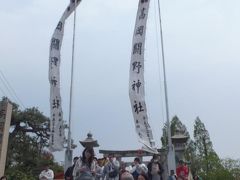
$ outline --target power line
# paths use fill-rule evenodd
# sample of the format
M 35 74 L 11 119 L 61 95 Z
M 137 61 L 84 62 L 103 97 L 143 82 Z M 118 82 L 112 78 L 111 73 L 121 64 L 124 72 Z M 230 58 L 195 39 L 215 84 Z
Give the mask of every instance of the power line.
M 0 69 L 0 74 L 1 74 L 0 78 L 5 86 L 5 87 L 9 93 L 14 99 L 14 100 L 20 104 L 25 110 L 26 108 L 21 100 L 16 93 L 16 92 L 12 87 L 4 74 Z
M 3 96 L 7 96 L 4 90 L 0 87 L 0 90 L 3 94 Z
M 8 94 L 16 103 L 18 101 L 14 98 L 16 97 L 13 97 L 13 95 L 10 91 L 10 90 L 7 85 L 5 81 L 1 75 L 0 74 L 0 79 L 5 89 L 8 93 L 5 92 L 4 90 L 6 97 L 7 95 Z

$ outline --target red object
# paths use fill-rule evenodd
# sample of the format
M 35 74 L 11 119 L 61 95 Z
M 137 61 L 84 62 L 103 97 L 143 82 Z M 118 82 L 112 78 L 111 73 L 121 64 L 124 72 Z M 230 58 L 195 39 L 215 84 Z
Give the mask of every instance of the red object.
M 64 180 L 64 172 L 61 172 L 56 174 L 55 173 L 54 180 Z
M 177 177 L 182 178 L 186 178 L 182 180 L 184 180 L 187 179 L 188 175 L 188 167 L 186 166 L 178 166 L 176 170 L 177 176 Z

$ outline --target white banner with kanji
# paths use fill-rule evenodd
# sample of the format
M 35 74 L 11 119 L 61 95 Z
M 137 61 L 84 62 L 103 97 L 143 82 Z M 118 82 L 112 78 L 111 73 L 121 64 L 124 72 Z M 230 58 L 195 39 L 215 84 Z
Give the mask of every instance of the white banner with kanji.
M 146 29 L 150 0 L 139 0 L 138 10 L 136 20 L 132 44 L 132 49 L 130 69 L 129 88 L 129 95 L 131 103 L 134 120 L 135 124 L 135 128 L 140 142 L 144 145 L 143 149 L 152 152 L 156 152 L 155 145 L 151 128 L 148 122 L 147 110 L 145 101 L 144 78 L 144 51 L 145 41 Z
M 64 146 L 65 137 L 64 132 L 63 113 L 62 112 L 60 89 L 60 65 L 61 59 L 60 54 L 61 48 L 64 32 L 64 25 L 66 20 L 71 14 L 78 5 L 80 4 L 81 0 L 76 0 L 76 4 L 75 5 L 75 0 L 70 0 L 70 2 L 57 25 L 57 26 L 52 36 L 50 45 L 49 66 L 49 71 L 50 93 L 50 111 L 51 115 L 50 124 L 50 138 L 49 149 L 52 151 L 59 151 L 63 150 Z

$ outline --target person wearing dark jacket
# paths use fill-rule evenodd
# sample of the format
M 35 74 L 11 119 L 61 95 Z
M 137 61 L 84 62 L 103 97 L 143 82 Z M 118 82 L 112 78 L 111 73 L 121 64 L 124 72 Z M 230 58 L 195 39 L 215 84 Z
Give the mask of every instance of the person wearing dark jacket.
M 158 155 L 154 154 L 152 159 L 148 165 L 147 164 L 148 170 L 148 176 L 149 180 L 162 180 L 162 177 L 163 169 L 160 162 L 159 157 Z
M 68 168 L 64 175 L 65 179 L 66 180 L 73 180 L 73 175 L 72 177 L 73 171 L 73 170 L 75 166 L 76 161 L 80 158 L 78 157 L 74 157 L 73 162 L 74 164 Z

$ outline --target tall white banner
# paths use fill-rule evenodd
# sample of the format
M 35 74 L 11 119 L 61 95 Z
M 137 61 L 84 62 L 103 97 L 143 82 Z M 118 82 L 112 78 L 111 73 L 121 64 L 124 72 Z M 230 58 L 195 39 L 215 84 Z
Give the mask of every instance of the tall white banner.
M 150 126 L 148 122 L 147 110 L 145 101 L 144 78 L 144 53 L 145 41 L 146 29 L 150 0 L 139 0 L 138 10 L 136 20 L 135 28 L 133 38 L 133 44 L 132 49 L 130 69 L 129 88 L 129 95 L 131 103 L 133 115 L 135 123 L 135 128 L 140 141 L 144 146 L 144 150 L 156 153 L 155 143 L 153 137 L 152 131 Z
M 49 67 L 49 71 L 50 93 L 50 111 L 51 115 L 50 128 L 50 140 L 49 147 L 51 151 L 59 151 L 63 150 L 64 146 L 65 137 L 64 133 L 64 129 L 63 116 L 61 104 L 62 104 L 61 100 L 60 89 L 60 53 L 64 32 L 64 27 L 65 21 L 71 14 L 74 11 L 75 7 L 75 0 L 70 0 L 70 3 L 64 12 L 52 36 L 50 46 Z M 76 7 L 80 4 L 81 0 L 76 0 Z

